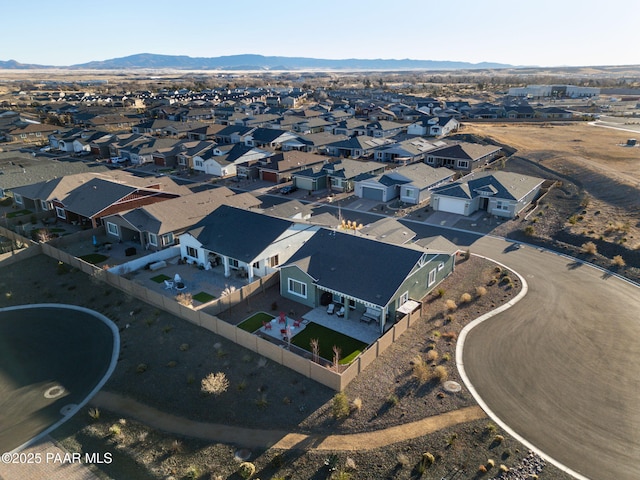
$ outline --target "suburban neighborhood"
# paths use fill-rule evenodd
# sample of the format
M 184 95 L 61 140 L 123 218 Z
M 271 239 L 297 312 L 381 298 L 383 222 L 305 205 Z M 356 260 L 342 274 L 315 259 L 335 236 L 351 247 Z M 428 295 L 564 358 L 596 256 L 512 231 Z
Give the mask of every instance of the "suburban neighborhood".
M 7 318 L 49 343 L 62 344 L 87 331 L 72 362 L 43 347 L 25 347 L 25 371 L 37 371 L 45 352 L 71 376 L 55 382 L 47 377 L 46 404 L 32 403 L 39 382 L 24 380 L 14 366 L 0 371 L 0 388 L 7 379 L 7 428 L 0 427 L 0 446 L 8 452 L 32 452 L 37 459 L 46 448 L 107 453 L 112 466 L 81 465 L 86 478 L 319 478 L 630 479 L 628 452 L 620 447 L 602 464 L 595 458 L 583 469 L 579 430 L 566 445 L 534 428 L 554 383 L 538 363 L 566 380 L 577 374 L 554 371 L 593 361 L 592 333 L 573 332 L 603 315 L 597 306 L 614 301 L 609 314 L 626 339 L 633 339 L 639 272 L 636 226 L 609 216 L 633 211 L 635 168 L 621 167 L 637 156 L 634 119 L 640 114 L 640 89 L 612 93 L 593 82 L 512 84 L 510 77 L 489 89 L 480 76 L 434 87 L 438 73 L 419 83 L 406 73 L 221 73 L 177 78 L 140 74 L 140 79 L 0 81 L 0 281 L 0 332 L 4 338 L 19 338 Z M 615 128 L 617 143 L 608 147 L 625 153 L 600 168 L 587 133 Z M 590 173 L 555 163 L 560 155 L 540 149 L 560 132 L 569 131 L 566 150 L 577 154 Z M 554 421 L 566 429 L 584 413 L 569 402 L 543 422 L 548 431 Z M 38 478 L 82 478 L 52 464 Z M 0 479 L 22 478 L 22 467 L 0 464 Z M 607 211 L 600 184 L 622 204 Z M 74 328 L 41 323 L 37 318 L 75 321 Z M 614 104 L 624 120 L 601 120 Z M 593 420 L 603 439 L 618 438 L 598 421 Z M 558 349 L 557 358 L 540 358 L 546 347 Z M 580 392 L 587 374 L 567 389 Z M 593 393 L 606 397 L 609 383 Z M 535 137 L 539 151 L 526 143 Z

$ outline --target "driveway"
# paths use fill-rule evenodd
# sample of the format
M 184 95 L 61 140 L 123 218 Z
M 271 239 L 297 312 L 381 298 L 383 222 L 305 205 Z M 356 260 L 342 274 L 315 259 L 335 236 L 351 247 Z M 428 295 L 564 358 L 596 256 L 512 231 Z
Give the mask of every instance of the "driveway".
M 5 308 L 0 310 L 0 452 L 9 452 L 36 437 L 52 430 L 76 413 L 105 382 L 115 367 L 119 350 L 119 339 L 117 328 L 104 317 L 81 307 L 48 304 L 44 305 Z
M 640 452 L 640 289 L 615 277 L 555 254 L 542 252 L 532 247 L 505 250 L 505 241 L 486 237 L 474 242 L 470 251 L 488 256 L 518 271 L 530 285 L 528 295 L 510 309 L 480 324 L 470 331 L 464 344 L 463 359 L 467 375 L 482 400 L 495 417 L 536 448 L 588 479 L 637 480 Z

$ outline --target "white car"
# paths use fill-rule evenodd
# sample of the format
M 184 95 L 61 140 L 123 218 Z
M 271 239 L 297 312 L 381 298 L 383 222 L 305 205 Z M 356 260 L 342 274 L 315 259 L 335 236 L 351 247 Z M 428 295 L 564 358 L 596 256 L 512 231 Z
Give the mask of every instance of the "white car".
M 109 163 L 115 164 L 122 163 L 126 162 L 126 159 L 121 157 L 111 157 Z

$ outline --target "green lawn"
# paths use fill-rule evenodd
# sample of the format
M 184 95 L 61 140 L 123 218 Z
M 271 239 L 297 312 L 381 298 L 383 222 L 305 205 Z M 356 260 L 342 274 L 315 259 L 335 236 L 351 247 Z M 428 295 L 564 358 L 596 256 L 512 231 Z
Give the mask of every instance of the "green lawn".
M 171 280 L 171 277 L 168 276 L 163 274 L 161 274 L 151 278 L 151 280 L 157 283 L 162 283 L 166 280 Z
M 32 211 L 25 209 L 17 211 L 8 213 L 7 213 L 6 217 L 9 218 L 13 218 L 18 216 L 27 215 L 32 213 Z
M 95 265 L 99 263 L 103 262 L 109 258 L 109 257 L 101 254 L 94 253 L 81 256 L 79 258 L 87 262 Z
M 291 343 L 305 350 L 311 352 L 310 339 L 317 339 L 319 344 L 319 351 L 320 357 L 330 361 L 333 359 L 333 346 L 338 346 L 341 350 L 341 357 L 340 364 L 348 364 L 368 346 L 366 343 L 360 341 L 315 323 L 311 322 L 299 333 L 293 336 Z
M 201 303 L 207 303 L 215 299 L 216 297 L 203 291 L 200 292 L 192 296 L 193 300 L 195 300 Z
M 263 326 L 263 322 L 269 322 L 275 317 L 265 312 L 258 312 L 241 322 L 238 327 L 248 332 L 252 333 L 254 332 Z

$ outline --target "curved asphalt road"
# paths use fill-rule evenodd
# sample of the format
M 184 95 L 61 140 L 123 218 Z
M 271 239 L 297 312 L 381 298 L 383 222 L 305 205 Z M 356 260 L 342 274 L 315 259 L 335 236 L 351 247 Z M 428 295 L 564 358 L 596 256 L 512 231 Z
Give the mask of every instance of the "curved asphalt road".
M 98 313 L 81 307 L 49 304 L 0 309 L 0 453 L 20 448 L 51 431 L 75 413 L 103 386 L 115 367 L 119 350 L 119 334 L 114 324 Z
M 485 237 L 472 244 L 471 251 L 494 259 L 519 272 L 529 285 L 529 293 L 510 309 L 478 325 L 468 332 L 462 353 L 466 374 L 484 403 L 500 423 L 508 426 L 517 434 L 552 459 L 563 464 L 583 478 L 629 480 L 640 479 L 640 288 L 592 267 L 576 263 L 570 259 L 529 246 L 505 253 L 506 241 Z

